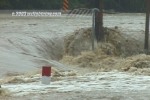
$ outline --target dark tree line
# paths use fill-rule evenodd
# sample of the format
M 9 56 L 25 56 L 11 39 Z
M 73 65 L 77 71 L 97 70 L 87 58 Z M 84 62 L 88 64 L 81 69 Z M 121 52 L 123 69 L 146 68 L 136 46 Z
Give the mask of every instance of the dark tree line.
M 56 9 L 60 9 L 62 8 L 62 4 L 63 0 L 0 0 L 0 9 L 3 10 L 3 9 L 10 10 L 23 10 L 21 9 L 25 10 L 29 9 L 30 10 L 45 10 Z M 145 0 L 103 0 L 104 2 L 104 8 L 108 10 L 111 9 L 112 9 L 116 11 L 129 12 L 143 12 L 145 9 Z M 69 0 L 70 6 L 69 4 L 70 8 L 70 9 L 79 8 L 94 8 L 95 5 L 94 1 L 96 0 Z

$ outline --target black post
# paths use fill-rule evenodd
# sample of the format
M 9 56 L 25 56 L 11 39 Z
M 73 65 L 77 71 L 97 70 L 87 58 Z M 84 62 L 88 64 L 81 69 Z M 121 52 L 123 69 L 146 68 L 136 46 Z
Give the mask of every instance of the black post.
M 103 41 L 104 39 L 103 25 L 103 0 L 95 0 L 95 7 L 99 9 L 101 11 L 96 13 L 96 17 L 95 22 L 96 20 L 95 24 L 95 28 L 96 34 L 95 34 L 97 41 Z
M 99 15 L 100 19 L 99 24 L 100 22 L 100 40 L 104 40 L 104 36 L 103 27 L 103 0 L 100 0 L 99 6 L 100 5 L 99 7 L 100 11 Z
M 146 18 L 145 31 L 145 43 L 144 48 L 147 54 L 149 47 L 149 19 L 150 15 L 149 17 L 150 11 L 150 0 L 146 0 Z

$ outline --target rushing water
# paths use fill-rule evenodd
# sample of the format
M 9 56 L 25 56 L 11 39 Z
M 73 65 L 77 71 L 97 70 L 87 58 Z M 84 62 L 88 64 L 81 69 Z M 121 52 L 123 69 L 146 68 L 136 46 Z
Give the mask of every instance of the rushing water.
M 0 17 L 0 65 L 0 76 L 10 73 L 20 73 L 38 70 L 44 65 L 51 65 L 57 68 L 57 69 L 69 71 L 72 69 L 56 61 L 62 58 L 64 52 L 63 43 L 63 38 L 70 33 L 77 29 L 85 27 L 91 27 L 91 17 L 69 18 L 64 17 L 54 18 L 18 18 L 8 17 L 8 15 L 3 15 L 6 17 Z M 16 76 L 23 80 L 31 80 L 31 82 L 24 83 L 20 84 L 21 83 L 12 84 L 14 83 L 7 84 L 3 84 L 2 87 L 8 89 L 14 96 L 18 96 L 27 95 L 31 93 L 39 93 L 39 94 L 52 92 L 57 94 L 58 92 L 65 93 L 70 92 L 81 93 L 76 99 L 74 96 L 77 94 L 71 94 L 72 97 L 68 97 L 68 94 L 66 97 L 70 98 L 74 98 L 74 100 L 79 99 L 85 98 L 86 93 L 89 93 L 89 97 L 92 99 L 100 98 L 96 93 L 103 91 L 102 94 L 111 92 L 110 96 L 117 95 L 112 93 L 118 94 L 116 99 L 104 99 L 102 100 L 126 100 L 128 99 L 117 99 L 119 95 L 123 96 L 123 92 L 127 97 L 128 93 L 136 93 L 140 94 L 141 91 L 146 91 L 146 93 L 150 93 L 149 90 L 150 76 L 137 76 L 125 73 L 115 72 L 104 72 L 102 73 L 89 73 L 84 75 L 63 77 L 58 81 L 54 81 L 48 86 L 41 85 L 40 80 L 40 74 L 35 75 L 31 78 L 24 76 Z M 144 18 L 143 14 L 135 14 L 134 16 L 126 13 L 126 16 L 120 14 L 118 15 L 105 15 L 104 20 L 104 25 L 110 27 L 118 26 L 122 28 L 124 33 L 132 33 L 134 38 L 136 32 L 142 32 L 144 29 Z M 128 100 L 133 100 L 135 98 L 129 98 L 129 95 Z M 144 100 L 145 99 L 137 99 L 134 100 Z M 142 93 L 141 96 L 145 97 Z M 68 100 L 64 98 L 63 100 Z M 148 100 L 147 97 L 145 100 Z M 39 98 L 42 96 L 38 96 Z

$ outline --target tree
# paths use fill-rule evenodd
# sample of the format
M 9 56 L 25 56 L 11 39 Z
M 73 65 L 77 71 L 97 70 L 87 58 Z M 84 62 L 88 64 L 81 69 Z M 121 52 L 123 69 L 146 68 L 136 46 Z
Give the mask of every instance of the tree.
M 62 8 L 62 4 L 63 0 L 0 0 L 0 9 L 20 9 L 20 10 L 24 9 L 28 9 L 32 10 L 37 9 L 39 10 L 50 9 L 48 10 L 53 9 L 57 9 L 57 10 Z M 126 12 L 141 12 L 145 10 L 145 0 L 104 0 L 104 8 L 107 9 L 113 9 L 117 11 Z M 70 9 L 81 8 L 95 8 L 94 5 L 94 0 L 69 0 L 70 6 L 69 4 L 70 8 Z

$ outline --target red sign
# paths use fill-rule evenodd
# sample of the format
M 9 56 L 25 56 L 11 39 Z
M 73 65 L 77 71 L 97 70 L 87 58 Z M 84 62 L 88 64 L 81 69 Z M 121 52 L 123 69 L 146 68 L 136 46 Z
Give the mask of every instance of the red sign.
M 51 76 L 51 66 L 43 66 L 42 69 L 42 76 Z

